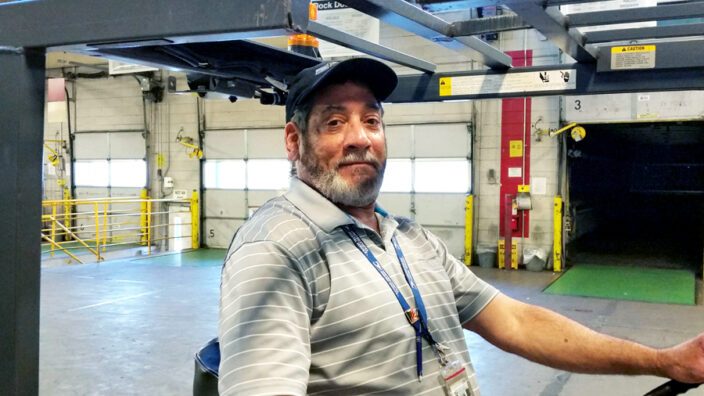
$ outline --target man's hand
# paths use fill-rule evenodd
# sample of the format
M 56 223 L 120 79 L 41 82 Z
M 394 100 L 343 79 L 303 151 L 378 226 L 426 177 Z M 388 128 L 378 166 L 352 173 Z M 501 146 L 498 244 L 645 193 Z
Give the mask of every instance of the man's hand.
M 663 376 L 687 383 L 700 383 L 704 382 L 704 332 L 698 336 L 672 348 L 663 349 L 658 352 L 658 364 Z

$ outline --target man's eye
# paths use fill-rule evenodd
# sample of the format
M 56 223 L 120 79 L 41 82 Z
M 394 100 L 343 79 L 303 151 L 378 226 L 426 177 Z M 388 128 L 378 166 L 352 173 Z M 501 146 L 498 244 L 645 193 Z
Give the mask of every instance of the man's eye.
M 367 120 L 366 123 L 370 125 L 376 126 L 380 124 L 380 121 L 376 118 L 371 118 Z
M 338 120 L 330 120 L 327 122 L 327 126 L 330 127 L 336 127 L 340 125 L 342 123 Z

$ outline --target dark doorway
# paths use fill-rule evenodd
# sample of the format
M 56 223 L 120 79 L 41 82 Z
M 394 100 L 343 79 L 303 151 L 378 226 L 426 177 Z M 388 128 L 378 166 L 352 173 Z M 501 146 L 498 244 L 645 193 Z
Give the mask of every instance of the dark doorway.
M 568 264 L 601 264 L 688 269 L 698 274 L 702 273 L 704 242 L 704 122 L 669 122 L 665 123 L 633 123 L 584 125 L 587 137 L 578 142 L 566 138 L 569 197 L 569 208 L 567 256 Z

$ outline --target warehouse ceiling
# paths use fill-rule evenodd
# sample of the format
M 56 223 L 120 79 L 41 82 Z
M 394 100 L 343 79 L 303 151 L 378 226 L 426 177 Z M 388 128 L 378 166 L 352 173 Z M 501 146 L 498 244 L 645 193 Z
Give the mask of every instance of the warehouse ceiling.
M 425 0 L 337 0 L 346 5 L 453 51 L 457 51 L 486 67 L 470 72 L 438 73 L 433 62 L 376 44 L 308 19 L 308 0 L 214 1 L 196 4 L 185 0 L 41 0 L 3 3 L 0 15 L 0 48 L 37 47 L 108 58 L 176 70 L 215 79 L 207 88 L 215 90 L 234 85 L 244 86 L 235 96 L 257 95 L 262 92 L 285 94 L 286 84 L 297 71 L 320 61 L 252 40 L 295 33 L 306 33 L 415 70 L 414 74 L 404 75 L 389 101 L 405 102 L 548 95 L 659 91 L 685 89 L 704 89 L 704 0 L 650 2 L 648 7 L 601 10 L 599 2 L 583 0 L 465 0 L 447 1 Z M 485 41 L 486 35 L 521 29 L 535 29 L 565 55 L 562 63 L 527 68 L 511 67 L 512 59 L 498 45 L 499 41 Z M 450 22 L 442 18 L 444 11 L 470 10 L 468 19 Z M 604 30 L 604 26 L 638 22 L 642 26 Z M 60 19 L 54 16 L 67 9 L 80 10 L 74 13 L 63 13 Z M 452 90 L 440 91 L 440 86 L 451 82 Z

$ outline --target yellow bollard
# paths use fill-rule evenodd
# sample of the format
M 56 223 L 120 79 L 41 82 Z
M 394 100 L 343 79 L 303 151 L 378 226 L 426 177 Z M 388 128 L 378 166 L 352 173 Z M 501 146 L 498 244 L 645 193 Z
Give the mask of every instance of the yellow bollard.
M 471 266 L 472 257 L 473 225 L 473 195 L 467 195 L 465 203 L 465 242 L 464 261 L 466 266 Z
M 554 201 L 554 233 L 553 256 L 553 271 L 557 272 L 561 272 L 562 268 L 562 207 L 563 205 L 561 196 L 555 196 Z
M 198 249 L 199 247 L 199 198 L 197 190 L 193 190 L 192 195 L 190 208 L 191 210 L 191 235 L 192 249 Z
M 147 214 L 146 216 L 147 210 L 147 189 L 142 189 L 140 196 L 140 230 L 141 234 L 140 238 L 142 246 L 146 245 L 147 241 Z
M 501 237 L 498 241 L 498 253 L 497 257 L 498 261 L 498 267 L 502 270 L 505 266 L 505 259 L 504 261 L 505 253 L 505 239 Z M 511 265 L 510 265 L 512 269 L 518 269 L 517 243 L 516 239 L 512 239 L 511 244 Z

